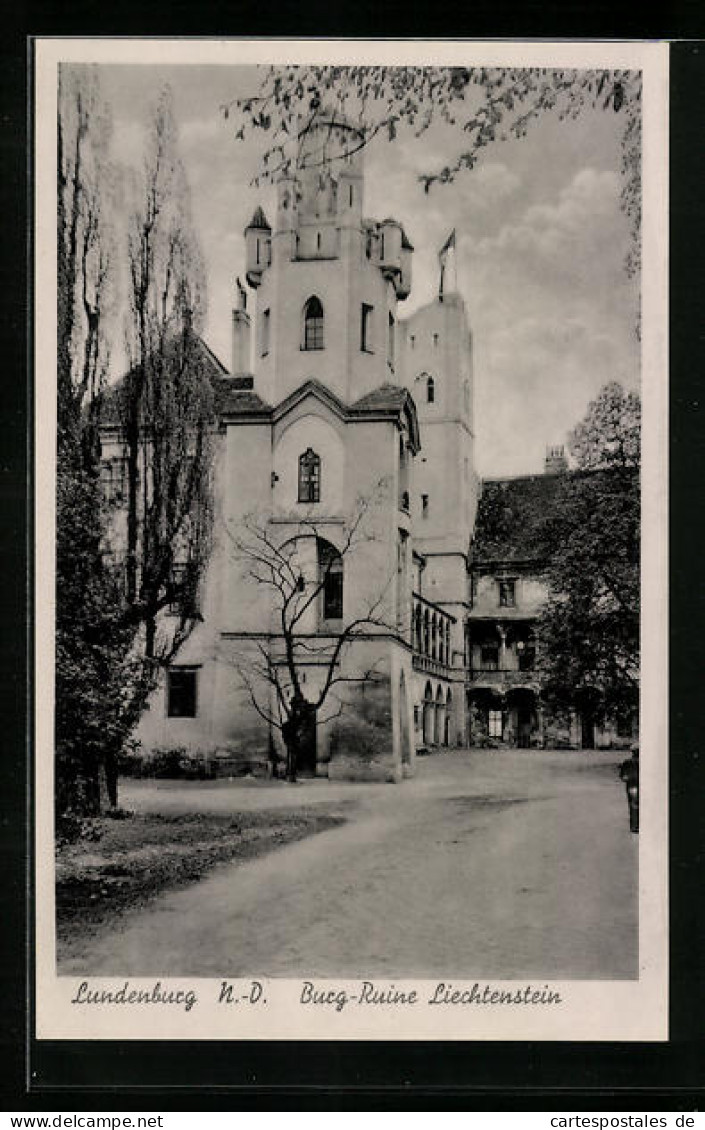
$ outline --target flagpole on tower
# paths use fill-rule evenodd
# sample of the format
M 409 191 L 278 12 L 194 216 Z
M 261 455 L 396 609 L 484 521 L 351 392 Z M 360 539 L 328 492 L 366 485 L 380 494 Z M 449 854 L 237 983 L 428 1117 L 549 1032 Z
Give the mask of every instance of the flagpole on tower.
M 440 302 L 443 302 L 444 294 L 445 290 L 451 292 L 457 288 L 457 280 L 455 266 L 456 232 L 454 227 L 438 254 L 440 268 L 439 287 L 438 297 Z M 451 287 L 446 287 L 446 274 L 451 278 Z M 451 277 L 451 268 L 453 268 Z

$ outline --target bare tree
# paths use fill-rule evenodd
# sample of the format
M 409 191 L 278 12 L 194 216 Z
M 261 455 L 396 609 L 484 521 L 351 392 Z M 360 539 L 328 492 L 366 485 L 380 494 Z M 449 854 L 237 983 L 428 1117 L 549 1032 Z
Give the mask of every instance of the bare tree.
M 133 618 L 145 626 L 145 657 L 156 664 L 172 658 L 199 618 L 197 591 L 210 554 L 212 527 L 213 463 L 216 427 L 213 389 L 208 376 L 208 362 L 198 335 L 206 312 L 206 287 L 202 257 L 192 222 L 187 181 L 179 153 L 170 90 L 165 87 L 153 115 L 141 179 L 135 189 L 128 234 L 130 320 L 128 330 L 128 347 L 131 364 L 121 390 L 121 419 L 126 455 L 126 592 Z M 167 606 L 178 614 L 166 624 L 159 615 Z
M 345 669 L 348 652 L 355 643 L 378 633 L 399 635 L 400 627 L 389 611 L 389 594 L 394 575 L 381 579 L 379 587 L 346 618 L 342 601 L 334 627 L 323 626 L 312 633 L 309 619 L 318 612 L 334 579 L 353 561 L 358 547 L 375 539 L 367 519 L 372 517 L 378 496 L 385 490 L 382 482 L 375 491 L 358 502 L 334 551 L 302 555 L 302 543 L 329 546 L 325 538 L 327 528 L 312 518 L 292 517 L 292 525 L 275 526 L 259 513 L 246 516 L 231 536 L 236 560 L 241 568 L 243 579 L 266 593 L 272 616 L 272 633 L 252 641 L 256 654 L 234 662 L 238 676 L 256 713 L 270 726 L 281 732 L 286 749 L 286 777 L 293 782 L 309 725 L 324 725 L 339 716 L 345 708 L 344 698 L 333 703 L 332 691 L 341 685 L 368 684 L 380 677 L 378 661 L 361 670 Z M 307 698 L 301 673 L 313 663 L 320 673 L 320 687 Z M 330 712 L 325 715 L 320 713 L 328 703 Z M 285 529 L 288 533 L 278 536 L 276 530 Z

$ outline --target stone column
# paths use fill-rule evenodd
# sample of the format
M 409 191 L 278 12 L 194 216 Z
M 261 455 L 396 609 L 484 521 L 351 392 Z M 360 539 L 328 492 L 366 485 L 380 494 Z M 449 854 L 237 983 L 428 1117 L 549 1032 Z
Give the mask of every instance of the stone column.
M 499 661 L 498 666 L 500 670 L 506 670 L 506 650 L 507 646 L 506 642 L 507 630 L 505 626 L 497 623 L 497 630 L 500 642 L 499 655 Z

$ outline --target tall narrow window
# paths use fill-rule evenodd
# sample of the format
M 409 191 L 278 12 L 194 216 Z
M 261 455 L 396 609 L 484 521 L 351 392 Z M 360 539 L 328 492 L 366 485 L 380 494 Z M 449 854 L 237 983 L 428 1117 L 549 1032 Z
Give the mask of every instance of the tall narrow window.
M 373 307 L 369 304 L 363 303 L 361 307 L 361 339 L 360 348 L 362 351 L 371 352 L 370 347 L 370 337 L 371 319 Z
M 427 399 L 427 403 L 435 403 L 435 383 L 433 377 L 429 376 L 426 383 Z
M 499 603 L 500 607 L 514 607 L 516 603 L 516 583 L 514 579 L 500 579 L 498 583 L 499 591 Z
M 422 510 L 422 516 L 424 519 L 428 517 L 429 507 L 429 494 L 421 494 Z
M 319 570 L 320 582 L 322 586 L 322 614 L 324 620 L 340 620 L 343 616 L 343 560 L 335 547 L 323 539 L 319 539 L 318 544 Z
M 319 456 L 310 448 L 299 457 L 299 489 L 298 502 L 320 502 L 321 461 Z
M 321 233 L 317 232 L 316 240 L 317 242 L 317 250 L 319 250 L 320 252 L 321 246 Z
M 410 335 L 410 340 L 409 338 L 410 344 L 410 348 L 413 350 L 415 347 L 415 337 L 414 335 Z
M 349 187 L 349 206 L 352 207 L 353 203 L 353 187 L 352 183 Z
M 193 669 L 181 668 L 173 668 L 167 672 L 167 717 L 195 717 L 197 704 L 197 671 Z
M 261 335 L 261 355 L 264 356 L 268 354 L 270 346 L 270 310 L 268 309 L 263 312 Z
M 316 296 L 312 296 L 306 304 L 304 311 L 304 325 L 303 350 L 322 350 L 324 346 L 324 317 L 322 304 Z
M 488 713 L 488 726 L 489 736 L 501 740 L 503 735 L 503 718 L 501 710 L 494 709 L 490 709 Z
M 394 368 L 395 360 L 395 320 L 392 314 L 389 312 L 388 321 L 388 362 L 393 371 Z
M 433 336 L 433 347 L 437 349 L 439 342 L 439 337 L 438 333 L 434 333 Z

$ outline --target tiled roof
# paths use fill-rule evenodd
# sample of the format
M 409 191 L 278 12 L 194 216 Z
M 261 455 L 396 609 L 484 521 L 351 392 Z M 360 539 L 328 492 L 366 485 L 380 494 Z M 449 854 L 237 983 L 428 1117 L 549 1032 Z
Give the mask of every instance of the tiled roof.
M 577 470 L 558 473 L 547 473 L 500 480 L 484 480 L 479 502 L 472 548 L 472 560 L 475 565 L 545 561 L 553 551 L 556 535 L 556 519 L 560 512 L 560 505 L 569 506 L 599 480 L 603 480 L 603 488 L 597 497 L 606 499 L 621 481 L 617 476 L 632 475 L 638 492 L 638 469 Z
M 215 393 L 215 406 L 218 413 L 224 412 L 261 410 L 262 406 L 266 407 L 257 395 L 252 392 L 252 378 L 247 376 L 230 377 L 225 367 L 201 337 L 194 336 L 194 358 L 203 376 L 210 381 Z M 106 389 L 101 408 L 101 424 L 105 426 L 118 425 L 121 421 L 121 400 L 126 379 L 124 375 L 117 382 Z M 257 401 L 257 409 L 253 408 Z
M 352 403 L 352 410 L 360 409 L 365 410 L 371 409 L 394 410 L 400 409 L 408 397 L 408 390 L 390 383 L 385 383 Z
M 565 475 L 542 474 L 508 479 L 484 481 L 478 507 L 472 551 L 472 559 L 475 564 L 498 562 L 538 561 L 544 558 L 546 553 L 546 520 L 563 486 Z
M 242 414 L 240 415 L 257 414 L 270 411 L 270 406 L 256 393 L 252 389 L 252 378 L 238 377 L 210 378 L 215 392 L 216 411 L 221 415 Z M 243 387 L 247 381 L 250 387 Z

